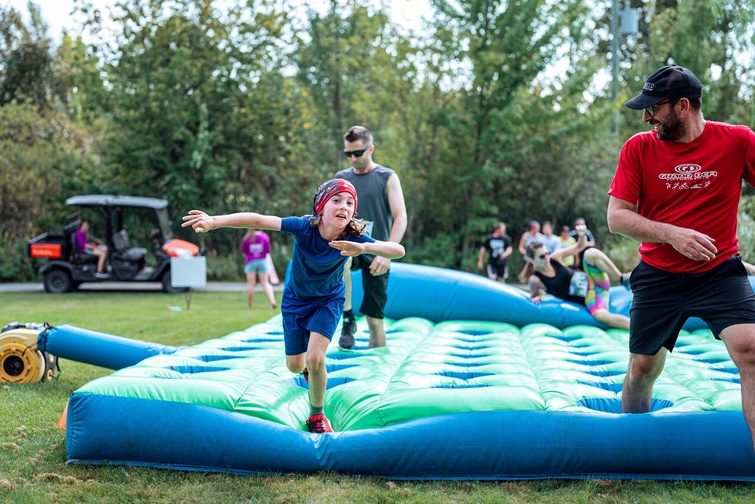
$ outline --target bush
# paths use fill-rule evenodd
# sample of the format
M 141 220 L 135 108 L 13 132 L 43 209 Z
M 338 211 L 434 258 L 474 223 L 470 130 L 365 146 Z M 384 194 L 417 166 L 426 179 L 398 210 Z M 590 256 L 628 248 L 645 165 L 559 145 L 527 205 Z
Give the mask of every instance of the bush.
M 755 220 L 748 211 L 748 207 L 755 207 L 749 202 L 744 202 L 740 209 L 737 233 L 739 240 L 739 250 L 744 261 L 751 263 L 755 263 Z
M 24 239 L 18 239 L 11 242 L 0 242 L 0 257 L 5 258 L 0 263 L 0 281 L 5 282 L 28 282 L 38 280 L 38 276 L 37 272 L 40 265 L 28 256 L 27 247 L 27 241 Z
M 460 254 L 457 250 L 458 242 L 458 236 L 440 235 L 435 237 L 424 240 L 421 247 L 412 247 L 407 249 L 406 254 L 402 261 L 407 263 L 456 269 L 458 264 L 460 264 Z
M 638 249 L 640 242 L 624 237 L 617 237 L 616 239 L 610 240 L 605 248 L 602 248 L 603 252 L 614 262 L 620 271 L 625 272 L 631 272 L 638 264 L 640 260 L 640 255 Z
M 207 252 L 207 281 L 244 281 L 243 264 L 243 257 L 239 254 L 227 255 L 219 254 L 213 251 Z

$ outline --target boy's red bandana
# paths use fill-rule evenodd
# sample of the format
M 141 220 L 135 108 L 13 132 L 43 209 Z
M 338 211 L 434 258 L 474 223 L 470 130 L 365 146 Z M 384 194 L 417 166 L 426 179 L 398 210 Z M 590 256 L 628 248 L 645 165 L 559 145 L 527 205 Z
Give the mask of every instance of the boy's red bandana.
M 319 215 L 327 202 L 338 193 L 345 192 L 349 193 L 354 199 L 354 215 L 356 215 L 357 207 L 357 195 L 356 190 L 350 182 L 344 179 L 332 179 L 325 182 L 317 189 L 313 203 L 313 208 L 315 215 Z

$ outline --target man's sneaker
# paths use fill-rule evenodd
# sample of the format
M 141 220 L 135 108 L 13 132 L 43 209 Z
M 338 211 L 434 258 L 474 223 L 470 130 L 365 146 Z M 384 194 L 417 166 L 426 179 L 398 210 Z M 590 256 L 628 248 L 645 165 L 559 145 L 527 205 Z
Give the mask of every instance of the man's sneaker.
M 334 432 L 328 420 L 324 414 L 317 414 L 309 417 L 306 423 L 308 428 L 309 432 L 316 433 L 320 434 L 330 432 Z
M 308 369 L 305 367 L 302 371 L 303 378 L 304 378 L 307 383 L 309 383 L 308 379 L 309 377 Z
M 630 278 L 631 274 L 629 273 L 623 273 L 621 276 L 620 281 L 621 285 L 625 287 L 627 290 L 631 290 L 630 282 Z
M 105 279 L 109 278 L 109 275 L 106 273 L 100 272 L 96 272 L 95 275 L 96 278 L 101 279 Z
M 354 336 L 357 330 L 357 325 L 355 320 L 348 321 L 344 319 L 342 326 L 342 330 L 341 335 L 339 341 L 339 347 L 345 349 L 349 349 L 353 348 L 355 344 L 355 340 Z

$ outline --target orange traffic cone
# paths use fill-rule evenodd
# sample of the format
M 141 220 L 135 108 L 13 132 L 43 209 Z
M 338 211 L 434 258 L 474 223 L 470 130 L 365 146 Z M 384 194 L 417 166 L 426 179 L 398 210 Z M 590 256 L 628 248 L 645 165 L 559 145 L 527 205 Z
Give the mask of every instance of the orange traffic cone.
M 67 425 L 67 417 L 68 401 L 67 401 L 60 419 L 57 425 L 58 428 L 65 430 Z

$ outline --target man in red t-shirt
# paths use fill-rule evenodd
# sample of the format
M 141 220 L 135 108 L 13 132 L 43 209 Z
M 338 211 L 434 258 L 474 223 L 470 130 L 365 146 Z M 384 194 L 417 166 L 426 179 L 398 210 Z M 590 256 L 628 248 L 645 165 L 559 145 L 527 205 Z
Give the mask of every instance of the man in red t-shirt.
M 723 341 L 740 374 L 743 412 L 755 440 L 755 296 L 738 253 L 737 216 L 742 179 L 755 186 L 755 133 L 748 128 L 705 120 L 701 110 L 701 83 L 691 71 L 681 66 L 663 66 L 647 79 L 641 94 L 624 104 L 629 108 L 643 111 L 643 120 L 655 129 L 632 136 L 622 148 L 616 173 L 609 191 L 608 224 L 611 231 L 640 241 L 641 262 L 633 272 L 630 281 L 633 294 L 630 328 L 630 359 L 622 393 L 622 410 L 627 413 L 647 412 L 651 407 L 653 384 L 663 369 L 667 352 L 673 350 L 678 334 L 688 317 L 699 317 L 706 322 L 715 336 Z

